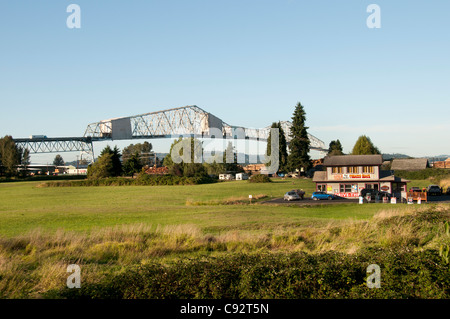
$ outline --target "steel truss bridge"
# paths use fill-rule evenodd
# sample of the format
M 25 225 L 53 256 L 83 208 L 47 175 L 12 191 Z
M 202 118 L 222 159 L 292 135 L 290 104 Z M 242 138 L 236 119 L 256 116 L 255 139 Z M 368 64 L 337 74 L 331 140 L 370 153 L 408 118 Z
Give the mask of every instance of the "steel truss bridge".
M 27 149 L 32 153 L 48 153 L 81 151 L 93 155 L 93 143 L 98 141 L 117 140 L 152 139 L 185 137 L 204 138 L 244 139 L 266 142 L 269 136 L 270 126 L 259 129 L 234 126 L 228 124 L 212 114 L 194 105 L 147 113 L 129 117 L 115 118 L 89 124 L 83 137 L 48 138 L 44 137 L 13 139 L 20 148 Z M 327 151 L 323 141 L 309 134 L 310 149 L 323 152 Z M 291 122 L 282 120 L 281 124 L 288 144 L 291 139 L 289 135 Z

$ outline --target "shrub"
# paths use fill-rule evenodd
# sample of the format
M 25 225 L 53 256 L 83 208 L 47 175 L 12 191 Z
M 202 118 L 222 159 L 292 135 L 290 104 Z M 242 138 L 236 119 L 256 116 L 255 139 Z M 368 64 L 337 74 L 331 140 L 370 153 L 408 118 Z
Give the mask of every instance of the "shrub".
M 249 178 L 248 181 L 252 183 L 268 183 L 273 181 L 266 175 L 264 174 L 256 174 L 258 175 L 254 175 Z
M 180 260 L 167 264 L 155 263 L 130 267 L 99 284 L 85 283 L 81 289 L 64 289 L 56 293 L 67 298 L 98 298 L 153 299 L 166 298 L 170 299 L 199 298 L 203 299 L 226 298 L 261 299 L 265 298 L 278 299 L 300 298 L 305 299 L 365 298 L 450 298 L 450 268 L 442 261 L 437 252 L 432 250 L 417 252 L 380 249 L 367 249 L 357 254 L 346 254 L 334 252 L 313 255 L 304 253 L 279 253 L 235 254 L 219 257 L 205 257 L 201 259 Z M 367 268 L 371 264 L 378 264 L 381 268 L 381 289 L 371 289 L 366 286 Z

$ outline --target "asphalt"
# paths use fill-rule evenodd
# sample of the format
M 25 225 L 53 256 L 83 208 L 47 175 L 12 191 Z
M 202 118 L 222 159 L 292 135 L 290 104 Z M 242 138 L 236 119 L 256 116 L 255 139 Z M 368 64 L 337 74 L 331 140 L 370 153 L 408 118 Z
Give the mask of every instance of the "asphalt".
M 327 205 L 342 204 L 346 204 L 350 203 L 359 204 L 359 199 L 337 198 L 330 200 L 313 200 L 309 197 L 306 197 L 302 200 L 290 201 L 286 201 L 282 198 L 278 198 L 262 202 L 265 204 L 273 204 L 296 205 L 301 206 L 306 205 Z M 423 204 L 430 203 L 450 203 L 450 195 L 444 195 L 440 196 L 429 196 L 427 202 L 422 202 Z M 368 204 L 366 200 L 363 203 Z M 418 204 L 415 201 L 414 204 Z

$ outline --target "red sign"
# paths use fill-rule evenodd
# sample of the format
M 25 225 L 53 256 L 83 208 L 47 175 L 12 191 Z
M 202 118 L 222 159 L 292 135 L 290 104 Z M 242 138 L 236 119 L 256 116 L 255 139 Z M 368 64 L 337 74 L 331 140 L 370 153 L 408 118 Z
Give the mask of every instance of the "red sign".
M 387 192 L 388 190 L 389 192 L 389 186 L 382 186 L 380 189 L 383 191 Z
M 335 193 L 336 196 L 347 198 L 354 198 L 359 197 L 359 194 L 357 193 Z

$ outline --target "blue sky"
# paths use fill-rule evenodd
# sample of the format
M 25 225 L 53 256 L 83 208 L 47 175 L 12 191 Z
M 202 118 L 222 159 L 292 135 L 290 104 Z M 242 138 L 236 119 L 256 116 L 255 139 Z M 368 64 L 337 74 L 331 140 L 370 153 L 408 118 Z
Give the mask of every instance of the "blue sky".
M 412 156 L 449 154 L 450 82 L 450 2 L 442 0 L 422 1 L 377 1 L 348 0 L 344 1 L 248 0 L 81 1 L 2 1 L 0 6 L 0 136 L 26 137 L 33 134 L 44 134 L 48 136 L 82 136 L 87 124 L 105 119 L 133 115 L 187 105 L 197 105 L 231 124 L 257 128 L 269 125 L 274 121 L 291 119 L 295 104 L 299 101 L 306 107 L 308 131 L 328 144 L 331 140 L 340 139 L 346 152 L 350 152 L 359 135 L 368 135 L 383 153 L 405 153 Z M 70 29 L 66 27 L 67 7 L 72 2 L 81 7 L 81 29 Z M 381 11 L 381 29 L 369 29 L 366 24 L 368 4 L 379 4 Z M 166 141 L 153 141 L 156 151 L 167 152 L 170 144 Z M 62 154 L 66 160 L 75 159 L 75 154 Z

